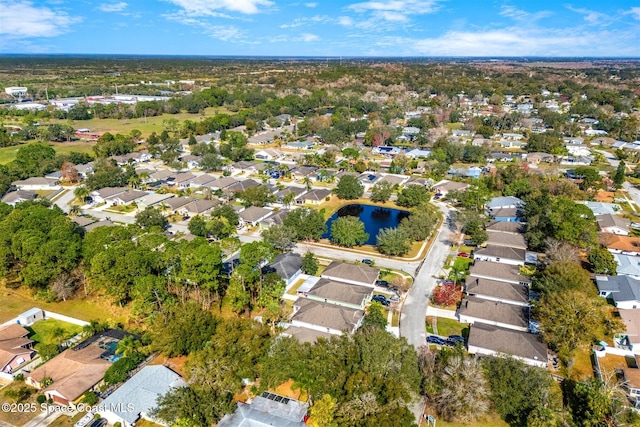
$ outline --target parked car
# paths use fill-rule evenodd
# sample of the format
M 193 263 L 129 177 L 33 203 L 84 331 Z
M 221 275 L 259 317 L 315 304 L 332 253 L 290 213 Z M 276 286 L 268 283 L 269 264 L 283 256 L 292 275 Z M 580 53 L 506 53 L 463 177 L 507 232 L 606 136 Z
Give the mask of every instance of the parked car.
M 459 256 L 457 257 L 469 258 L 470 256 L 470 254 L 469 253 L 461 252 L 457 254 Z
M 91 427 L 105 427 L 107 424 L 107 420 L 104 418 L 99 418 L 91 423 L 90 426 Z
M 371 265 L 373 264 L 373 261 L 370 259 L 362 259 L 362 261 L 360 261 L 364 264 Z
M 374 301 L 378 302 L 384 306 L 389 306 L 390 304 L 390 302 L 385 296 L 377 294 L 379 295 L 373 295 L 372 301 Z
M 426 338 L 427 343 L 441 345 L 445 345 L 446 341 L 443 339 L 437 336 L 436 336 L 431 335 Z
M 451 335 L 448 337 L 448 341 L 449 340 L 456 342 L 464 343 L 465 341 L 464 337 L 459 335 Z
M 390 286 L 389 285 L 389 282 L 385 280 L 377 280 L 376 283 L 377 286 L 386 287 Z

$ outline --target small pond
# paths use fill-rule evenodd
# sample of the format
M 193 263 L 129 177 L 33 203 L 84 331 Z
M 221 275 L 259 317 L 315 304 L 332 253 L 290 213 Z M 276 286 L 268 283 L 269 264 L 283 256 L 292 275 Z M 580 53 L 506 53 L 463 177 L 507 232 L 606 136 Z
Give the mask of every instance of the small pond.
M 377 206 L 356 204 L 351 204 L 342 207 L 327 220 L 327 232 L 321 237 L 326 238 L 330 238 L 331 225 L 334 220 L 340 217 L 349 216 L 354 216 L 359 218 L 365 225 L 365 231 L 369 234 L 369 238 L 366 244 L 372 245 L 376 245 L 376 237 L 380 229 L 385 228 L 396 228 L 402 219 L 409 216 L 410 212 L 404 210 L 385 208 Z

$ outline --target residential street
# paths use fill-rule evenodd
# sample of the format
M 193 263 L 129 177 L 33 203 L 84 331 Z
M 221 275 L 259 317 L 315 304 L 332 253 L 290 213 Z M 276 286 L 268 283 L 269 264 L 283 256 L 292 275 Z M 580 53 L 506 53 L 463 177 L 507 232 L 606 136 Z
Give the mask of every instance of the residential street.
M 433 245 L 419 267 L 412 287 L 409 291 L 403 304 L 400 319 L 400 335 L 406 338 L 408 342 L 416 347 L 426 344 L 426 337 L 425 318 L 430 295 L 436 284 L 436 277 L 442 273 L 442 268 L 445 260 L 450 251 L 450 231 L 447 219 L 451 211 L 445 205 L 438 203 L 437 205 L 443 213 L 445 219 L 442 224 Z

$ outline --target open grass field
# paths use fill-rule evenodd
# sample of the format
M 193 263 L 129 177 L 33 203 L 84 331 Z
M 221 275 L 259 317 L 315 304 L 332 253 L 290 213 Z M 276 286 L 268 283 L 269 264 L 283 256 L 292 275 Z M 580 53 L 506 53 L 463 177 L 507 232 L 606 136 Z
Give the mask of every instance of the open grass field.
M 83 153 L 93 153 L 92 148 L 95 143 L 91 143 L 82 141 L 71 141 L 73 142 L 53 143 L 49 143 L 55 150 L 59 154 L 67 154 L 73 151 Z M 22 145 L 0 148 L 0 164 L 6 164 L 14 160 L 19 149 Z M 32 141 L 27 144 L 35 143 L 37 141 Z
M 9 289 L 0 284 L 0 322 L 5 322 L 30 309 L 36 307 L 62 314 L 82 320 L 89 321 L 95 319 L 106 321 L 120 322 L 126 324 L 130 317 L 129 309 L 114 306 L 107 300 L 99 295 L 91 295 L 86 298 L 81 298 L 65 301 L 49 303 L 43 301 L 35 300 L 31 293 L 26 287 L 17 289 Z
M 47 344 L 57 344 L 76 335 L 82 331 L 82 327 L 80 326 L 54 319 L 47 319 L 36 322 L 32 326 L 27 328 L 33 332 L 30 338 L 38 343 Z M 61 336 L 57 337 L 55 332 L 58 328 L 65 332 Z

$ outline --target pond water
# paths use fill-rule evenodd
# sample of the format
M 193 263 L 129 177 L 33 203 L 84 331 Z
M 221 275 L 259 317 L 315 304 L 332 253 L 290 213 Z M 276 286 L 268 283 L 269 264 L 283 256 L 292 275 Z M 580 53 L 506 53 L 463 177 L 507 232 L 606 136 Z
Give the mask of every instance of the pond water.
M 366 244 L 372 245 L 376 245 L 376 237 L 380 229 L 385 228 L 396 228 L 402 219 L 409 216 L 410 212 L 404 210 L 385 208 L 377 206 L 356 204 L 351 204 L 342 207 L 327 220 L 327 232 L 321 237 L 326 238 L 330 238 L 331 225 L 334 220 L 340 217 L 349 216 L 354 216 L 359 218 L 365 225 L 365 231 L 369 234 L 369 238 Z

